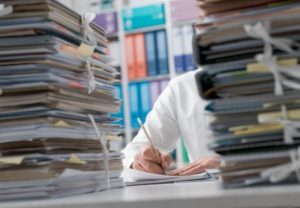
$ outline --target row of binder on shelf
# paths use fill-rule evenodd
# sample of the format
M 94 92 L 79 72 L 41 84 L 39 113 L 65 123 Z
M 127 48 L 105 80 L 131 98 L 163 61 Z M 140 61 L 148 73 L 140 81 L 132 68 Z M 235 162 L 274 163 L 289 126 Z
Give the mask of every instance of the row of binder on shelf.
M 193 49 L 192 44 L 193 34 L 193 30 L 192 26 L 188 25 L 187 26 L 177 27 L 178 28 L 173 28 L 173 39 L 174 45 L 173 43 L 174 48 L 175 68 L 176 72 L 181 73 L 181 72 L 190 71 L 196 69 L 196 65 L 193 59 Z
M 151 5 L 139 7 L 123 9 L 122 15 L 124 26 L 124 31 L 129 31 L 143 28 L 156 26 L 165 24 L 165 13 L 163 4 L 155 4 Z M 180 22 L 192 20 L 199 18 L 199 9 L 196 4 L 196 0 L 188 0 L 184 1 L 180 0 L 172 0 L 171 3 L 171 13 L 172 21 L 176 22 Z M 110 12 L 104 12 L 96 15 L 94 22 L 102 27 L 109 33 L 117 33 L 118 28 L 117 21 L 117 13 L 114 11 Z
M 159 30 L 157 31 L 137 34 L 131 35 L 126 36 L 126 54 L 128 75 L 128 79 L 131 80 L 144 77 L 168 74 L 169 73 L 168 56 L 168 51 L 166 34 L 166 30 Z
M 139 128 L 139 123 L 138 125 L 137 118 L 140 117 L 144 123 L 147 115 L 151 110 L 158 97 L 168 84 L 169 80 L 161 80 L 159 81 L 154 81 L 138 82 L 129 84 L 129 89 L 130 109 L 131 121 L 131 125 L 132 129 Z M 122 104 L 120 112 L 114 115 L 114 117 L 118 117 L 123 119 L 118 122 L 118 123 L 122 125 L 124 125 L 124 105 Z M 117 97 L 121 100 L 123 100 L 123 97 L 122 88 L 120 84 L 116 85 L 117 93 Z
M 145 34 L 139 34 L 127 36 L 126 41 L 127 50 L 128 72 L 129 79 L 142 78 L 148 76 L 153 76 L 161 74 L 168 74 L 168 54 L 167 48 L 166 35 L 164 30 L 154 32 L 149 32 Z M 177 27 L 173 29 L 174 52 L 175 66 L 176 72 L 181 73 L 181 72 L 190 71 L 196 69 L 196 64 L 194 63 L 192 46 L 193 30 L 192 26 L 183 26 L 181 27 Z M 120 66 L 121 64 L 120 45 L 119 41 L 111 41 L 109 45 L 109 53 L 114 55 L 114 60 L 111 64 L 114 66 Z
M 122 15 L 124 26 L 124 30 L 127 31 L 149 27 L 164 25 L 165 23 L 164 7 L 163 4 L 155 4 L 151 5 L 141 7 L 129 8 L 122 11 Z M 118 28 L 117 13 L 114 11 L 110 12 L 105 12 L 97 14 L 95 20 L 94 18 L 94 23 L 104 28 L 108 34 L 113 34 L 118 32 Z

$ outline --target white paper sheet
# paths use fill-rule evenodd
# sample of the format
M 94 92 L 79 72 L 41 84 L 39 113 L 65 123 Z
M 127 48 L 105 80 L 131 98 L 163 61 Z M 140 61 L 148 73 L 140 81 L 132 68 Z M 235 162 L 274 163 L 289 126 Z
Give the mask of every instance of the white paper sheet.
M 125 168 L 121 176 L 124 180 L 126 185 L 139 185 L 152 184 L 167 183 L 178 182 L 196 180 L 210 180 L 213 178 L 206 172 L 199 174 L 188 176 L 177 176 L 163 175 L 150 173 L 137 170 L 133 169 Z

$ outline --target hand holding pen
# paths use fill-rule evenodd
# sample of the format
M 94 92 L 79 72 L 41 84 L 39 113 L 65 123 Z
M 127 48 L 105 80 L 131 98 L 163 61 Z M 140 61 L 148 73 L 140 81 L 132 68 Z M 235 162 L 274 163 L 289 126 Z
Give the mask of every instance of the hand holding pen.
M 171 157 L 168 153 L 164 153 L 157 150 L 153 144 L 151 139 L 145 127 L 142 123 L 140 119 L 138 119 L 138 121 L 150 144 L 142 147 L 140 151 L 135 155 L 134 161 L 132 165 L 132 168 L 143 171 L 152 173 L 161 174 L 165 174 L 166 170 L 169 166 L 171 162 Z

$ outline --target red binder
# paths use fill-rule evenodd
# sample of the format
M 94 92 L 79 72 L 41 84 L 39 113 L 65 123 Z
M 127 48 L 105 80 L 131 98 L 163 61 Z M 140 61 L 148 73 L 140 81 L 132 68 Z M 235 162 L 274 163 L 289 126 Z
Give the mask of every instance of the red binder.
M 131 36 L 126 36 L 125 40 L 126 52 L 127 69 L 128 79 L 131 80 L 136 78 L 137 77 L 135 67 L 135 57 L 134 40 L 134 36 L 130 35 Z
M 136 74 L 138 78 L 146 77 L 147 75 L 147 68 L 146 55 L 145 36 L 142 32 L 141 34 L 137 34 L 134 36 L 135 54 L 136 64 L 135 68 L 136 70 Z

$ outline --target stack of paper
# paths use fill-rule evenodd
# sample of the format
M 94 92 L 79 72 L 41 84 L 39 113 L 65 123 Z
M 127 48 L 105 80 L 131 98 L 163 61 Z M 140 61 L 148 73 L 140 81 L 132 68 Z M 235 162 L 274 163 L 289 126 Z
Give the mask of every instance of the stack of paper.
M 93 23 L 91 15 L 81 16 L 53 0 L 5 0 L 1 2 L 0 19 L 0 187 L 0 200 L 65 196 L 102 190 L 111 187 L 122 187 L 122 181 L 119 176 L 122 169 L 121 154 L 109 150 L 109 141 L 118 139 L 121 127 L 112 123 L 118 119 L 110 117 L 110 114 L 118 112 L 120 103 L 116 98 L 114 86 L 116 71 L 109 64 L 110 58 L 105 54 L 106 40 L 104 31 Z
M 209 14 L 206 18 L 207 22 L 202 22 L 197 25 L 197 34 L 195 40 L 196 56 L 198 64 L 202 65 L 204 70 L 197 75 L 198 85 L 201 97 L 210 101 L 206 108 L 208 112 L 212 139 L 208 147 L 222 155 L 221 172 L 221 177 L 225 187 L 233 187 L 258 184 L 295 182 L 299 181 L 296 176 L 299 167 L 294 165 L 300 155 L 296 151 L 300 143 L 299 125 L 300 115 L 300 99 L 299 86 L 300 76 L 299 59 L 300 53 L 298 52 L 300 28 L 299 16 L 300 6 L 299 1 L 276 1 L 276 4 L 255 6 L 253 5 L 272 1 L 240 1 L 235 0 L 214 2 L 202 1 L 208 4 L 222 4 L 232 2 L 236 2 L 242 5 L 249 3 L 254 4 L 246 9 L 231 9 L 225 13 L 217 12 L 214 17 Z M 250 31 L 257 31 L 257 37 L 252 38 Z M 271 44 L 273 55 L 268 49 L 268 44 Z M 270 54 L 269 62 L 265 61 Z M 237 18 L 233 18 L 235 14 Z
M 246 24 L 252 24 L 263 19 L 273 22 L 269 31 L 272 36 L 279 38 L 285 37 L 299 42 L 299 21 L 300 1 L 276 1 L 277 3 L 269 4 L 259 7 L 249 7 L 245 10 L 231 10 L 225 13 L 218 13 L 206 16 L 195 26 L 202 34 L 197 40 L 200 49 L 199 50 L 197 60 L 202 64 L 221 64 L 225 62 L 229 62 L 240 61 L 249 59 L 253 59 L 255 55 L 263 51 L 263 41 L 260 39 L 250 39 L 243 27 Z M 218 4 L 236 5 L 230 2 L 238 2 L 242 4 L 247 2 L 259 4 L 266 1 L 250 0 L 241 1 L 243 0 L 220 0 Z M 275 49 L 274 54 L 283 54 L 283 52 Z
M 276 3 L 280 2 L 284 2 L 281 0 L 262 0 L 258 1 L 252 0 L 242 0 L 244 1 L 238 0 L 197 0 L 199 6 L 201 10 L 201 14 L 206 17 L 207 16 L 216 15 L 217 17 L 220 16 L 234 15 L 234 14 L 250 12 L 254 12 L 253 9 L 258 10 L 266 8 L 270 6 L 272 6 Z

